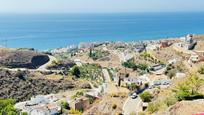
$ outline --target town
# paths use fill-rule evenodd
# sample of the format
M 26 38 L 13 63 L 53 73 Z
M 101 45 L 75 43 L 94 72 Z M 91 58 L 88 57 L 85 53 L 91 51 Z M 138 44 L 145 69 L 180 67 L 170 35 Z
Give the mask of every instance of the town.
M 204 36 L 190 34 L 183 37 L 154 40 L 139 41 L 133 42 L 112 42 L 108 41 L 104 42 L 93 42 L 81 43 L 78 45 L 73 45 L 63 48 L 52 49 L 44 52 L 38 51 L 34 49 L 20 48 L 21 49 L 0 48 L 0 64 L 1 68 L 0 83 L 0 98 L 8 100 L 0 100 L 13 105 L 13 112 L 21 113 L 21 115 L 58 115 L 62 114 L 81 115 L 144 115 L 149 114 L 166 115 L 170 114 L 179 115 L 189 115 L 204 111 L 203 107 L 204 103 Z M 5 109 L 5 115 L 8 114 Z

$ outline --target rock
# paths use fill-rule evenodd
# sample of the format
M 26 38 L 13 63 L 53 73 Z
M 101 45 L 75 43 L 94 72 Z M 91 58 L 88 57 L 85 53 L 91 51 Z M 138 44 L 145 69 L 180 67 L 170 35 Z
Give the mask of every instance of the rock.
M 91 89 L 91 85 L 88 83 L 82 83 L 80 86 L 80 88 L 85 89 Z

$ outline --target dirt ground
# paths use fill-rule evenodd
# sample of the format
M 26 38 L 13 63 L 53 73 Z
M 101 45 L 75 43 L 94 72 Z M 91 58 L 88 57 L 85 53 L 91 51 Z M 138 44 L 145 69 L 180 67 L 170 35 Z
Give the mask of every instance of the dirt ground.
M 87 111 L 84 112 L 83 115 L 116 115 L 120 113 L 122 113 L 122 108 L 126 98 L 118 97 L 113 97 L 106 95 L 102 97 L 101 100 L 94 104 L 92 108 L 91 108 Z M 115 109 L 114 107 L 115 105 Z

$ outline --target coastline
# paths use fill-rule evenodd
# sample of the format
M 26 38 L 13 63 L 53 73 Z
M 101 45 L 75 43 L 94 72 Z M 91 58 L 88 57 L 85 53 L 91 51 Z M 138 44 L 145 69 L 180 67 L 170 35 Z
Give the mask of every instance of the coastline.
M 82 41 L 78 43 L 65 45 L 66 46 L 55 46 L 56 48 L 40 49 L 39 49 L 32 47 L 12 47 L 8 46 L 10 47 L 3 47 L 5 46 L 1 45 L 2 48 L 19 49 L 23 48 L 28 49 L 32 49 L 42 52 L 49 52 L 53 50 L 68 49 L 66 50 L 71 49 L 81 46 L 79 45 L 82 44 L 86 45 L 95 44 L 100 44 L 108 42 L 109 43 L 118 43 L 118 42 L 131 44 L 131 43 L 135 44 L 140 43 L 147 43 L 156 42 L 170 40 L 178 40 L 185 36 L 186 35 L 177 37 L 159 38 L 145 39 L 143 40 L 141 39 L 129 41 L 120 40 L 116 41 L 118 40 L 112 41 L 84 41 L 86 42 Z M 200 35 L 201 37 L 204 36 L 204 34 L 194 34 L 194 35 L 199 37 Z

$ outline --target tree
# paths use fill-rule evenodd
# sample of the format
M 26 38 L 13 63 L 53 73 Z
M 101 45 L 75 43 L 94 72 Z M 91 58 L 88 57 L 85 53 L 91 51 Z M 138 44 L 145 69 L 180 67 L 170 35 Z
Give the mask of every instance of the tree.
M 139 95 L 143 102 L 151 102 L 151 100 L 153 97 L 151 93 L 147 91 L 144 92 Z
M 80 76 L 80 70 L 78 66 L 75 66 L 71 69 L 73 69 L 72 74 L 73 75 L 77 77 L 78 79 Z

